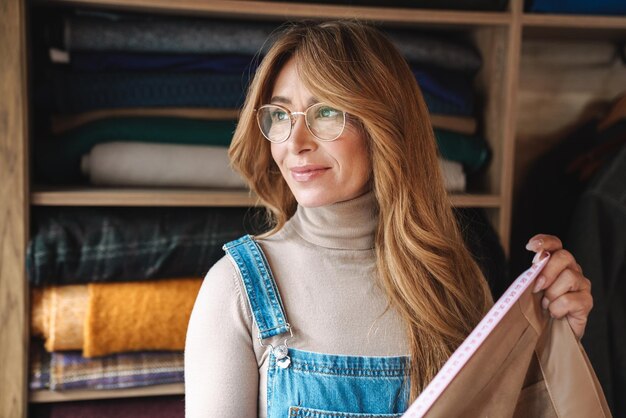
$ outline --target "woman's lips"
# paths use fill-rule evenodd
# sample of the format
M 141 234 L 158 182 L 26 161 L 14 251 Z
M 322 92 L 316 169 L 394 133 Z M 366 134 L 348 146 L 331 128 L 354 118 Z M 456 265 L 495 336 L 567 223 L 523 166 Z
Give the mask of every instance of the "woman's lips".
M 293 179 L 298 182 L 305 182 L 310 181 L 319 177 L 323 175 L 326 171 L 330 169 L 329 167 L 315 166 L 306 166 L 302 167 L 295 167 L 290 169 L 291 174 Z

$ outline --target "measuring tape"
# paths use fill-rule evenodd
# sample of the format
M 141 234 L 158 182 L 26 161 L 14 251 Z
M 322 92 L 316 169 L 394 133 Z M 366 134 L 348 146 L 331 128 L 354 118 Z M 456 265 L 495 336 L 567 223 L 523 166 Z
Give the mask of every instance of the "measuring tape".
M 549 259 L 549 253 L 545 257 L 533 265 L 516 279 L 464 341 L 454 352 L 437 374 L 402 416 L 402 418 L 422 418 L 485 340 L 505 315 L 539 274 Z

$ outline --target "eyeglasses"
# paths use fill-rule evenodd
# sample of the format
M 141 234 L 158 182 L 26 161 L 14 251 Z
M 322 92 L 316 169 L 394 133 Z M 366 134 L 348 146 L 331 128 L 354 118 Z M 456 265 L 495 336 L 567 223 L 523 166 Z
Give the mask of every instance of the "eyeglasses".
M 271 142 L 276 143 L 281 143 L 287 140 L 290 136 L 298 115 L 304 115 L 307 128 L 312 135 L 319 140 L 328 142 L 337 139 L 342 133 L 345 127 L 346 113 L 322 103 L 318 103 L 309 107 L 303 112 L 292 112 L 282 106 L 271 104 L 261 106 L 256 110 L 257 114 L 257 122 L 263 136 Z

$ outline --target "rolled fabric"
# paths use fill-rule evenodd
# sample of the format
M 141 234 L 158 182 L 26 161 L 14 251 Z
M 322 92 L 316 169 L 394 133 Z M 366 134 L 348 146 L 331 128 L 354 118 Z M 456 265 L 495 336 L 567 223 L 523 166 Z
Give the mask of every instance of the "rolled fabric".
M 178 117 L 157 116 L 117 117 L 97 120 L 80 126 L 51 139 L 36 141 L 34 148 L 34 176 L 41 184 L 56 184 L 79 183 L 83 178 L 80 167 L 81 158 L 97 144 L 114 140 L 141 142 L 198 145 L 229 146 L 236 126 L 234 120 L 206 120 Z
M 443 175 L 445 187 L 447 191 L 452 193 L 457 192 L 464 192 L 466 189 L 466 180 L 465 175 L 462 164 L 455 162 L 439 158 L 439 162 L 441 171 Z
M 33 298 L 31 325 L 32 335 L 44 337 L 46 350 L 50 352 L 55 351 L 83 349 L 83 327 L 88 301 L 88 290 L 86 285 L 69 285 L 67 286 L 54 286 L 39 290 Z
M 119 281 L 179 277 L 203 277 L 211 266 L 223 255 L 221 245 L 246 233 L 260 233 L 265 226 L 260 225 L 262 209 L 246 208 L 107 207 L 34 207 L 32 211 L 32 236 L 27 249 L 27 270 L 30 283 L 36 286 L 45 285 Z
M 184 357 L 182 352 L 159 352 L 155 351 L 145 352 L 122 353 L 93 358 L 84 358 L 80 352 L 71 351 L 69 352 L 55 352 L 50 354 L 50 376 L 49 389 L 54 390 L 71 390 L 80 389 L 103 390 L 118 389 L 184 382 Z
M 184 187 L 230 188 L 246 188 L 246 182 L 229 167 L 228 149 L 223 147 L 184 145 L 138 143 L 132 142 L 111 142 L 96 145 L 89 154 L 83 155 L 81 165 L 82 172 L 89 177 L 91 183 L 97 185 L 119 186 Z
M 65 19 L 64 48 L 70 51 L 110 51 L 176 53 L 195 53 L 227 54 L 232 53 L 254 55 L 260 50 L 267 50 L 272 42 L 271 36 L 277 25 L 249 21 L 244 23 L 204 19 L 198 19 L 146 17 L 117 14 L 110 18 L 87 16 L 72 16 Z
M 101 284 L 89 283 L 89 302 L 85 319 L 83 357 L 91 357 L 123 352 L 147 350 L 183 350 L 184 346 L 187 326 L 196 297 L 202 283 L 202 279 L 169 279 L 165 280 Z

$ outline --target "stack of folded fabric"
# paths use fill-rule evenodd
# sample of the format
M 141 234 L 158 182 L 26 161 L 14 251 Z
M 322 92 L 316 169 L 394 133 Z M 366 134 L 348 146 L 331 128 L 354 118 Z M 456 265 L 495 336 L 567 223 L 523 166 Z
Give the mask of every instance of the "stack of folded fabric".
M 477 96 L 474 90 L 474 79 L 482 64 L 482 58 L 474 47 L 453 37 L 440 35 L 435 38 L 432 34 L 410 31 L 390 30 L 387 35 L 405 57 L 411 67 L 430 112 L 442 160 L 441 163 L 447 190 L 451 192 L 464 192 L 466 188 L 466 176 L 477 172 L 488 164 L 490 151 L 485 139 L 476 135 L 477 103 Z
M 175 18 L 83 11 L 49 21 L 46 26 L 49 61 L 36 75 L 39 111 L 50 116 L 53 123 L 49 132 L 40 132 L 35 143 L 35 178 L 38 183 L 51 185 L 88 183 L 103 186 L 246 188 L 245 182 L 229 168 L 227 152 L 235 126 L 236 110 L 243 102 L 248 82 L 258 63 L 259 55 L 276 25 L 253 23 L 236 23 L 203 19 Z
M 244 226 L 244 218 L 257 215 L 249 209 L 195 208 L 66 208 L 44 207 L 33 210 L 33 237 L 28 246 L 27 265 L 32 290 L 31 334 L 43 342 L 32 344 L 30 389 L 116 389 L 179 382 L 183 381 L 183 351 L 187 323 L 204 275 L 222 254 L 221 245 L 248 232 L 258 232 L 256 228 Z

